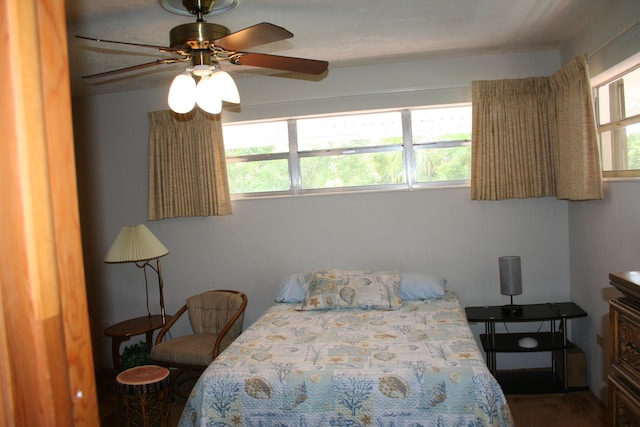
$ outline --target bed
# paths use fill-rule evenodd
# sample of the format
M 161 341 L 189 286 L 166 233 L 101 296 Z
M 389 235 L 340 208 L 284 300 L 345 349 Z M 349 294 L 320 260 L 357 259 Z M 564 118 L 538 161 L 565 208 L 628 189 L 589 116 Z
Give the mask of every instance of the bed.
M 513 422 L 507 402 L 497 382 L 488 370 L 467 322 L 455 291 L 445 288 L 446 280 L 434 275 L 411 275 L 393 272 L 356 272 L 336 270 L 323 270 L 292 276 L 280 287 L 275 303 L 206 369 L 193 388 L 179 422 L 179 426 L 368 426 L 512 426 Z

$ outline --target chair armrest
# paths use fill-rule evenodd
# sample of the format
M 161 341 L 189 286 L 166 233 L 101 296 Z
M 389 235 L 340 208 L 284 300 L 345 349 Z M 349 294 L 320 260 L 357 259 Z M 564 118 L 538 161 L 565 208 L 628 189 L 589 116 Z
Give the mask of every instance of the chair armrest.
M 234 292 L 239 294 L 242 298 L 242 302 L 240 307 L 219 333 L 216 340 L 214 344 L 213 356 L 214 360 L 220 352 L 220 346 L 223 340 L 231 328 L 241 316 L 243 316 L 248 302 L 248 298 L 244 293 L 235 291 L 226 291 L 229 292 Z
M 187 308 L 186 304 L 182 306 L 162 328 L 159 332 L 156 338 L 154 345 L 161 343 L 164 336 L 169 330 L 176 321 L 186 312 Z

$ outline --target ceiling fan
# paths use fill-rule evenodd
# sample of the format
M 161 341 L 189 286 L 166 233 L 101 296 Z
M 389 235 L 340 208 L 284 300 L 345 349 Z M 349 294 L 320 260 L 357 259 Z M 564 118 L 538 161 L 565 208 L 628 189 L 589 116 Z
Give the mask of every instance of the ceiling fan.
M 190 62 L 195 74 L 198 69 L 203 70 L 218 66 L 218 61 L 226 61 L 235 65 L 243 65 L 316 75 L 321 74 L 327 70 L 329 62 L 318 60 L 249 52 L 245 50 L 264 44 L 291 38 L 293 34 L 284 28 L 268 23 L 260 23 L 233 33 L 224 26 L 204 21 L 204 16 L 211 12 L 215 4 L 215 0 L 183 0 L 183 5 L 189 12 L 197 17 L 197 22 L 179 25 L 170 30 L 170 47 L 121 41 L 116 41 L 80 36 L 75 37 L 89 40 L 158 49 L 160 52 L 174 54 L 175 58 L 159 59 L 155 61 L 95 74 L 83 76 L 83 78 L 104 77 L 119 73 L 143 69 L 162 64 L 169 64 L 179 62 Z

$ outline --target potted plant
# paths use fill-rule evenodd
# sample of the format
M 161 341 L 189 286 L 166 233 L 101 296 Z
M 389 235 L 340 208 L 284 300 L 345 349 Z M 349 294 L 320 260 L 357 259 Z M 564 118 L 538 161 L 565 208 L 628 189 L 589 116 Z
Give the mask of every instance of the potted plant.
M 152 364 L 152 360 L 150 354 L 150 350 L 145 341 L 134 344 L 125 347 L 120 357 L 120 371 L 122 371 L 137 366 Z

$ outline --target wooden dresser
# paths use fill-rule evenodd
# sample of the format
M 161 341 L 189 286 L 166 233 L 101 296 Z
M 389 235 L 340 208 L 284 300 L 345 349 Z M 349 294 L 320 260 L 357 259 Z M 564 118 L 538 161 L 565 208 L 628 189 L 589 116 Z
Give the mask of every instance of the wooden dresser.
M 609 408 L 613 427 L 622 426 L 640 426 L 640 271 L 611 273 L 609 277 L 611 285 L 617 288 L 624 295 L 619 298 L 610 300 L 610 353 L 611 371 L 609 377 Z

